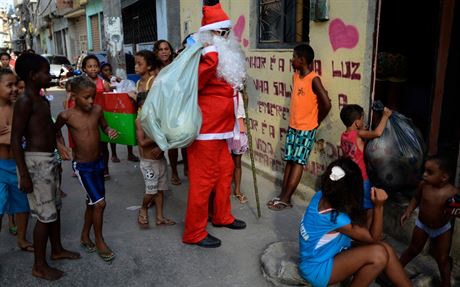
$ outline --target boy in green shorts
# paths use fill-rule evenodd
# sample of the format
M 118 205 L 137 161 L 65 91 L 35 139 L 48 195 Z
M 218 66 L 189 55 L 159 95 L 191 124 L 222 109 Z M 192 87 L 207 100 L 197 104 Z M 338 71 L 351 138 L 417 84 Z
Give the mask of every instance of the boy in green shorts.
M 320 123 L 327 115 L 331 108 L 331 104 L 327 92 L 324 88 L 319 77 L 311 68 L 314 57 L 314 51 L 308 44 L 300 44 L 294 48 L 292 61 L 292 65 L 295 71 L 293 78 L 293 90 L 291 96 L 290 115 L 288 131 L 286 137 L 284 160 L 286 161 L 281 194 L 270 200 L 267 204 L 269 209 L 277 211 L 292 207 L 291 198 L 297 187 L 302 176 L 303 169 L 307 162 L 315 141 L 316 131 Z

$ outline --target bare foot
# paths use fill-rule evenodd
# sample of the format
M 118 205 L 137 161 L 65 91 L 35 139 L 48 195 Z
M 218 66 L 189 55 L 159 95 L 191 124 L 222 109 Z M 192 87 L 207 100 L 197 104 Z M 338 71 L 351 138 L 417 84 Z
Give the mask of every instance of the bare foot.
M 41 278 L 47 280 L 52 281 L 56 280 L 60 278 L 64 275 L 64 272 L 60 270 L 51 267 L 47 265 L 42 267 L 38 268 L 34 265 L 32 272 L 32 275 L 38 278 Z
M 54 260 L 70 259 L 74 260 L 75 259 L 80 259 L 81 257 L 79 253 L 70 251 L 63 249 L 62 250 L 60 253 L 51 254 L 51 259 Z

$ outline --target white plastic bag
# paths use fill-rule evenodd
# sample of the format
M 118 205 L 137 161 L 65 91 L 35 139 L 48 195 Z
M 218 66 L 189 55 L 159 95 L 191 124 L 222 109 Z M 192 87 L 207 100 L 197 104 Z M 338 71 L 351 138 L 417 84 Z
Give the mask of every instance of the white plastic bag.
M 163 151 L 174 148 L 186 147 L 192 143 L 198 135 L 201 127 L 202 119 L 201 112 L 198 105 L 198 68 L 201 55 L 202 44 L 196 43 L 191 46 L 186 48 L 173 62 L 161 70 L 154 82 L 148 94 L 147 98 L 139 115 L 142 127 L 147 135 L 154 140 Z
M 136 90 L 136 86 L 134 82 L 130 80 L 126 79 L 127 80 L 122 80 L 118 83 L 115 81 L 110 83 L 115 88 L 114 92 L 119 93 L 124 93 L 135 92 Z

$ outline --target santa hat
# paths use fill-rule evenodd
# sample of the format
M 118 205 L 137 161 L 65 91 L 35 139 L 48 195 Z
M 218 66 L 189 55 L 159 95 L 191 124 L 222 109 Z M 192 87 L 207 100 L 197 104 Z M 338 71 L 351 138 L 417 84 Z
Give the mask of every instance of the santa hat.
M 220 3 L 212 6 L 203 6 L 203 16 L 201 26 L 199 30 L 201 31 L 205 31 L 223 29 L 227 29 L 232 27 L 232 23 L 228 16 L 222 8 Z

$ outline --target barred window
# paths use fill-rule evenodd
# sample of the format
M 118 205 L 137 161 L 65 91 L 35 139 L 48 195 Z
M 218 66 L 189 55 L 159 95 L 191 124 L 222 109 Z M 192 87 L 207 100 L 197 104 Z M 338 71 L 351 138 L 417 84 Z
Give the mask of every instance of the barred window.
M 258 39 L 257 48 L 290 48 L 301 42 L 308 42 L 309 40 L 310 0 L 258 0 Z

